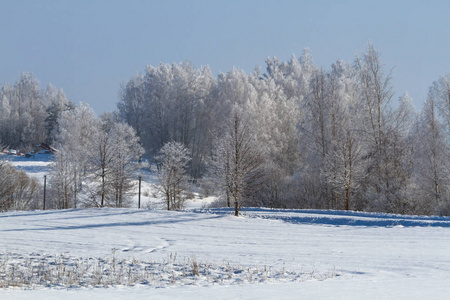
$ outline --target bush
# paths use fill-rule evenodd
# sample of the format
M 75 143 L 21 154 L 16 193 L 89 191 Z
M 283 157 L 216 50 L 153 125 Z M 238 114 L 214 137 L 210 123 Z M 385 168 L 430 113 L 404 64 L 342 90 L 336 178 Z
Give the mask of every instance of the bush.
M 29 210 L 37 199 L 39 189 L 39 182 L 34 178 L 30 178 L 25 172 L 14 169 L 11 164 L 4 160 L 0 160 L 0 174 L 2 174 L 0 181 L 0 211 L 15 210 Z

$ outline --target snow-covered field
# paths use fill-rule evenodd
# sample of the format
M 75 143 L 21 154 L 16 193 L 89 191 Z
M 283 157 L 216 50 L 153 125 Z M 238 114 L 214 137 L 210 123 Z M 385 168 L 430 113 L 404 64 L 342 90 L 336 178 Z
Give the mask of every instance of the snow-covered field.
M 96 287 L 35 286 L 35 291 L 16 288 L 0 289 L 0 299 L 59 299 L 103 298 L 124 299 L 148 298 L 187 299 L 191 298 L 208 299 L 331 299 L 447 299 L 450 292 L 450 218 L 406 218 L 381 214 L 344 213 L 328 211 L 286 211 L 253 209 L 246 212 L 244 217 L 235 218 L 223 210 L 217 210 L 207 213 L 104 208 L 57 211 L 10 212 L 0 214 L 0 250 L 3 258 L 9 253 L 9 262 L 21 264 L 31 257 L 41 256 L 58 257 L 62 254 L 74 260 L 83 258 L 111 260 L 113 248 L 117 260 L 165 264 L 174 259 L 170 266 L 181 277 L 180 269 L 185 268 L 186 279 L 170 281 L 150 281 L 130 287 L 116 285 L 108 288 Z M 192 259 L 198 260 L 200 272 L 204 269 L 212 270 L 208 276 L 191 274 L 190 263 Z M 230 273 L 226 266 L 233 271 L 230 279 L 215 281 L 219 276 Z M 249 275 L 256 270 L 261 272 L 250 279 Z M 165 288 L 154 288 L 162 282 Z M 221 275 L 220 267 L 225 268 Z
M 35 281 L 30 288 L 18 287 L 0 288 L 0 299 L 450 299 L 450 218 L 388 215 L 351 212 L 294 210 L 246 209 L 241 217 L 233 217 L 228 209 L 190 210 L 183 212 L 169 212 L 161 210 L 104 208 L 100 209 L 76 209 L 56 211 L 9 212 L 0 214 L 0 281 L 14 268 L 15 276 L 24 278 L 31 270 L 36 277 L 38 267 L 66 274 L 74 271 L 75 266 L 84 266 L 90 278 L 79 275 L 76 283 Z M 41 176 L 45 173 L 36 162 L 22 163 L 31 167 L 30 172 Z M 202 201 L 198 199 L 187 205 L 192 208 L 201 207 Z M 127 285 L 128 272 L 138 275 Z M 194 261 L 198 268 L 198 276 L 194 274 Z
M 50 165 L 54 155 L 44 154 L 38 154 L 38 153 L 33 156 L 29 158 L 22 156 L 17 156 L 1 155 L 0 158 L 8 160 L 16 169 L 25 171 L 28 175 L 37 179 L 43 184 L 44 180 L 44 175 L 48 175 L 50 171 Z

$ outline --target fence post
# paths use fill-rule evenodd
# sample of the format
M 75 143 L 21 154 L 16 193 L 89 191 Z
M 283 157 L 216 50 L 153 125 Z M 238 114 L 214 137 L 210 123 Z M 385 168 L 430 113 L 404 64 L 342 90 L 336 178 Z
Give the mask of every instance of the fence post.
M 139 176 L 139 185 L 138 200 L 138 207 L 140 210 L 141 196 L 141 176 Z
M 47 175 L 44 175 L 44 187 L 43 202 L 43 210 L 45 210 L 46 194 L 46 181 Z

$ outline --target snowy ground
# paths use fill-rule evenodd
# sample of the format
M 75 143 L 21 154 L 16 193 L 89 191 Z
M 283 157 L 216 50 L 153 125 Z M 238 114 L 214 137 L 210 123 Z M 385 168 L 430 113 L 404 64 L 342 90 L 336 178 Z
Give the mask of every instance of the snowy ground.
M 188 203 L 189 210 L 185 212 L 169 212 L 161 210 L 133 209 L 77 209 L 58 211 L 9 212 L 0 214 L 0 281 L 12 267 L 26 275 L 26 266 L 46 265 L 58 271 L 62 265 L 68 270 L 76 264 L 94 262 L 97 267 L 90 270 L 93 275 L 111 266 L 112 261 L 128 270 L 135 269 L 142 274 L 131 286 L 104 283 L 96 285 L 84 277 L 84 284 L 34 284 L 31 289 L 13 287 L 0 289 L 0 299 L 222 299 L 449 299 L 450 290 L 450 218 L 410 216 L 348 212 L 301 210 L 246 209 L 241 217 L 235 219 L 227 209 L 202 210 L 203 200 L 195 199 Z M 42 180 L 48 169 L 49 159 L 42 157 L 33 159 L 15 158 L 13 164 Z M 143 173 L 144 182 L 141 208 L 155 206 L 156 180 L 152 173 Z M 199 266 L 199 277 L 193 274 L 192 263 L 195 259 Z
M 36 254 L 56 257 L 61 254 L 75 258 L 111 258 L 111 249 L 116 249 L 117 259 L 165 263 L 174 255 L 181 264 L 193 258 L 210 266 L 232 266 L 243 271 L 232 275 L 238 279 L 224 282 L 214 282 L 206 277 L 194 277 L 194 282 L 180 281 L 173 284 L 167 283 L 165 288 L 156 288 L 150 283 L 136 285 L 132 287 L 114 286 L 109 288 L 84 287 L 67 289 L 55 287 L 38 287 L 33 291 L 17 289 L 0 289 L 0 299 L 58 298 L 79 299 L 86 297 L 124 299 L 136 298 L 177 299 L 199 298 L 204 299 L 296 299 L 300 298 L 315 299 L 447 299 L 450 291 L 450 218 L 401 217 L 382 214 L 345 213 L 328 211 L 287 211 L 256 209 L 247 211 L 244 217 L 235 218 L 223 210 L 214 210 L 210 213 L 180 212 L 128 209 L 81 209 L 61 211 L 8 212 L 0 215 L 0 252 L 4 255 L 8 253 L 26 258 Z M 249 280 L 245 270 L 265 269 L 270 269 L 274 276 L 266 280 Z
M 29 158 L 22 156 L 16 156 L 2 155 L 0 158 L 5 159 L 11 162 L 11 163 L 16 169 L 25 171 L 28 175 L 37 179 L 43 184 L 44 180 L 44 175 L 48 175 L 50 171 L 50 165 L 54 155 L 44 154 L 36 154 Z

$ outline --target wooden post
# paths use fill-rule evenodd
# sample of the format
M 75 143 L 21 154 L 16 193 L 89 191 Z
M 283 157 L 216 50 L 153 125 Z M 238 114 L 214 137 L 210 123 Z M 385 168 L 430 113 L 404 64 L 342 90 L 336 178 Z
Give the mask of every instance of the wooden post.
M 46 194 L 46 179 L 47 175 L 44 175 L 44 187 L 43 202 L 43 210 L 45 210 Z
M 140 210 L 141 195 L 141 176 L 139 176 L 139 185 L 138 200 L 138 207 Z

